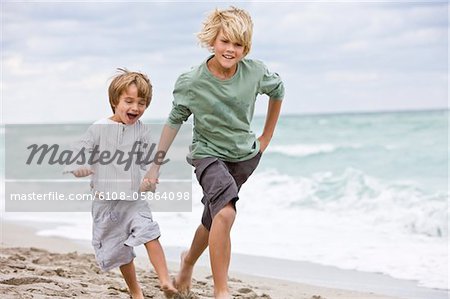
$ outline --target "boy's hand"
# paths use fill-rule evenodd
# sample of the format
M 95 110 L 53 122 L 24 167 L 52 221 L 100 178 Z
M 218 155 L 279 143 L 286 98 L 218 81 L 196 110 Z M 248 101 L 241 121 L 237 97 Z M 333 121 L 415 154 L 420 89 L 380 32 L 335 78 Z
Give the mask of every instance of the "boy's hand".
M 266 149 L 270 142 L 270 138 L 267 138 L 263 135 L 261 135 L 258 139 L 260 143 L 260 150 L 262 154 Z
M 94 173 L 90 168 L 82 168 L 75 170 L 71 172 L 75 177 L 85 177 L 90 175 Z
M 158 176 L 159 178 L 159 167 L 152 165 L 141 183 L 139 191 L 142 192 L 155 192 L 156 188 L 156 184 L 160 183 L 159 182 Z
M 158 179 L 154 179 L 144 178 L 140 186 L 139 192 L 155 192 L 156 190 L 156 184 L 160 183 Z

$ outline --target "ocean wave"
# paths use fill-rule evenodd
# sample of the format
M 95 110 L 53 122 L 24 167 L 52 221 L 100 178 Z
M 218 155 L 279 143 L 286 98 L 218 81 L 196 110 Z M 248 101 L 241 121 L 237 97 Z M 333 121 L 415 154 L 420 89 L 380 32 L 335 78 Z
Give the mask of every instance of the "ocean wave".
M 276 145 L 268 147 L 265 153 L 276 153 L 292 157 L 305 157 L 313 155 L 326 154 L 334 153 L 338 151 L 353 150 L 365 150 L 380 149 L 386 151 L 398 151 L 404 148 L 399 144 L 385 144 L 381 145 L 377 144 L 367 144 L 365 145 L 357 143 L 345 144 L 331 144 L 323 143 L 321 144 L 298 144 L 280 145 Z
M 448 216 L 449 209 L 447 202 L 450 195 L 444 192 L 428 193 L 418 187 L 412 182 L 385 182 L 381 180 L 367 175 L 363 172 L 349 167 L 341 173 L 323 172 L 314 174 L 310 177 L 295 177 L 281 174 L 274 170 L 256 174 L 258 183 L 261 187 L 270 185 L 266 192 L 268 196 L 281 197 L 285 200 L 282 205 L 284 209 L 301 208 L 310 208 L 325 211 L 332 211 L 345 213 L 362 212 L 365 218 L 374 225 L 390 225 L 406 233 L 419 234 L 431 237 L 443 238 L 448 236 Z
M 325 154 L 334 152 L 341 149 L 357 149 L 362 147 L 362 145 L 358 144 L 339 145 L 329 144 L 293 144 L 291 145 L 277 145 L 269 147 L 266 152 L 273 153 L 278 153 L 289 156 L 299 157 L 303 157 L 318 154 Z
M 237 209 L 246 215 L 241 218 L 244 224 L 239 229 L 248 229 L 248 233 L 235 233 L 240 252 L 316 262 L 346 269 L 384 273 L 400 279 L 417 280 L 420 286 L 447 289 L 447 263 L 448 257 L 447 242 L 449 221 L 447 217 L 449 210 L 447 202 L 449 195 L 444 192 L 428 193 L 420 188 L 413 182 L 389 182 L 370 176 L 359 170 L 350 168 L 340 173 L 322 172 L 306 177 L 296 177 L 282 174 L 274 170 L 255 173 L 241 191 Z M 277 231 L 270 236 L 271 242 L 261 243 L 260 236 L 272 231 Z

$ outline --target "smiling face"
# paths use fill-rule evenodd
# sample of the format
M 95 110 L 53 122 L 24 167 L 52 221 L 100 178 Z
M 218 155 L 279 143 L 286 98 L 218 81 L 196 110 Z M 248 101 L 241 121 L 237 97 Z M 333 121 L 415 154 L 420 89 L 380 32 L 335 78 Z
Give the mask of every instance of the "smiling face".
M 225 72 L 231 75 L 235 73 L 237 65 L 240 60 L 244 58 L 244 46 L 236 41 L 232 41 L 224 34 L 223 30 L 220 30 L 212 46 L 214 50 L 214 56 L 211 60 L 211 64 L 209 66 L 212 68 L 213 74 L 215 70 L 220 73 L 224 73 Z
M 221 10 L 217 9 L 211 12 L 203 23 L 202 30 L 196 35 L 201 45 L 210 50 L 214 50 L 214 46 L 220 34 L 232 42 L 243 46 L 243 56 L 246 56 L 250 51 L 252 42 L 253 24 L 251 17 L 247 11 L 232 6 L 227 9 Z
M 134 84 L 130 84 L 126 90 L 120 95 L 118 103 L 114 108 L 114 115 L 110 119 L 114 121 L 122 123 L 127 125 L 131 125 L 135 123 L 143 114 L 147 106 L 146 100 L 138 96 L 138 87 Z

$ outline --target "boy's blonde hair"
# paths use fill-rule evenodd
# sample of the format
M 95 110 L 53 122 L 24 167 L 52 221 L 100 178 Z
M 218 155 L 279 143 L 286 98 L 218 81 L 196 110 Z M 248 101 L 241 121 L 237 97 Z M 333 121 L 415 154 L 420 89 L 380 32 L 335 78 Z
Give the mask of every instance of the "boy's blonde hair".
M 124 68 L 118 68 L 119 74 L 113 77 L 113 79 L 109 86 L 108 92 L 109 94 L 109 100 L 113 113 L 115 113 L 115 106 L 117 106 L 119 102 L 119 99 L 123 92 L 127 90 L 130 85 L 135 84 L 137 88 L 138 92 L 138 97 L 145 99 L 146 103 L 146 107 L 148 107 L 150 103 L 152 96 L 152 86 L 149 79 L 145 74 L 137 72 L 131 72 Z
M 223 34 L 232 42 L 236 42 L 244 46 L 244 57 L 250 52 L 253 29 L 253 23 L 249 13 L 244 10 L 231 6 L 230 8 L 223 10 L 219 10 L 217 9 L 211 13 L 204 22 L 202 30 L 197 35 L 198 38 L 201 45 L 212 50 L 212 46 L 221 28 L 223 30 Z

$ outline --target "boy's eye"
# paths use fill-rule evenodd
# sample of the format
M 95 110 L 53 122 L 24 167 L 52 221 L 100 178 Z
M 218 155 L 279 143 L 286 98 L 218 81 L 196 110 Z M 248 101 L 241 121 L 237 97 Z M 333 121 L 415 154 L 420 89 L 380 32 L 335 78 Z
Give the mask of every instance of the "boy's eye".
M 229 41 L 224 39 L 222 39 L 221 42 L 225 43 L 229 43 Z
M 235 46 L 238 47 L 243 47 L 243 45 L 239 43 L 235 43 Z

